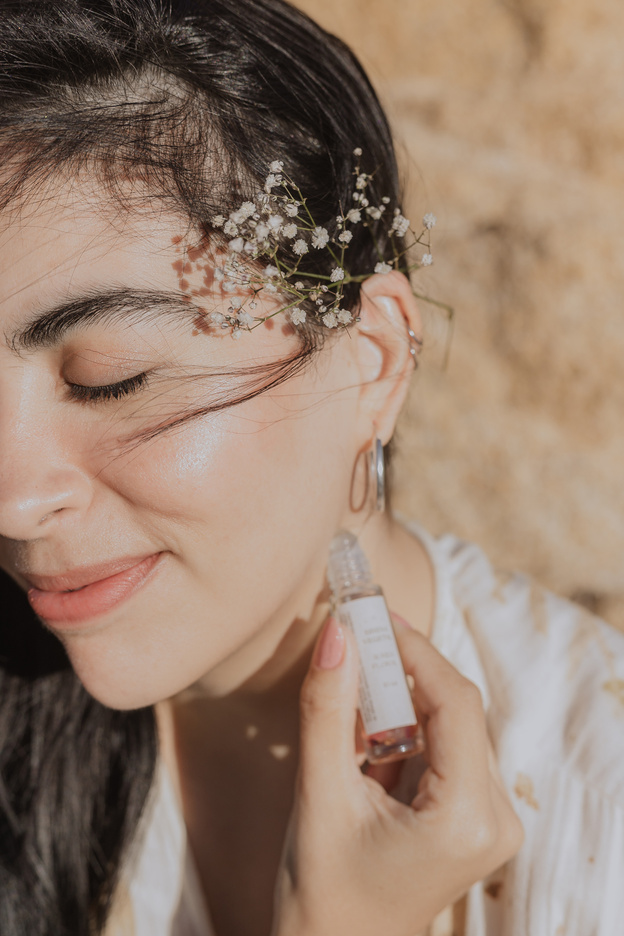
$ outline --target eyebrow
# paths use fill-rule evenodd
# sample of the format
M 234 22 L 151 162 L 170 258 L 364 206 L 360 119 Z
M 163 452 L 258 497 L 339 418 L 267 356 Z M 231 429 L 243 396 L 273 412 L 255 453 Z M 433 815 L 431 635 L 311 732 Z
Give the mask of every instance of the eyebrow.
M 109 291 L 97 291 L 81 296 L 39 313 L 23 327 L 6 338 L 8 346 L 16 352 L 49 349 L 61 343 L 71 330 L 95 324 L 108 325 L 123 321 L 130 324 L 134 321 L 143 321 L 147 318 L 159 318 L 168 313 L 179 318 L 181 311 L 187 315 L 205 311 L 194 304 L 181 293 L 120 287 Z

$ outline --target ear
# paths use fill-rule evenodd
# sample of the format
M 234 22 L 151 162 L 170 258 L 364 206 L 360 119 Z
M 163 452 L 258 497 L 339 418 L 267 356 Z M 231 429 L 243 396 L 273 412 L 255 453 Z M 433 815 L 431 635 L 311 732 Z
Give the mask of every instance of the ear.
M 420 340 L 423 323 L 408 280 L 404 274 L 394 271 L 387 274 L 374 274 L 362 284 L 360 320 L 355 325 L 356 346 L 355 351 L 361 379 L 360 406 L 363 440 L 370 439 L 372 425 L 381 441 L 385 445 L 392 437 L 397 419 L 408 390 L 410 379 L 415 367 L 415 359 L 409 348 L 416 346 L 407 332 L 410 328 Z

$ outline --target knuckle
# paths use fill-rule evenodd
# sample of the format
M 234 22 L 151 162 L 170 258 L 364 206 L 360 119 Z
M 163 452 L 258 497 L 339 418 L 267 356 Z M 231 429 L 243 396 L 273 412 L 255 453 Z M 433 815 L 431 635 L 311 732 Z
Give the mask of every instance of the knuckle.
M 315 720 L 321 716 L 326 715 L 339 710 L 341 700 L 325 693 L 320 693 L 317 687 L 310 682 L 304 682 L 300 694 L 300 714 L 303 722 Z
M 480 856 L 485 856 L 492 852 L 496 847 L 498 843 L 499 832 L 498 825 L 493 814 L 490 812 L 474 818 L 471 833 L 471 843 L 475 855 Z
M 495 815 L 491 809 L 476 809 L 466 802 L 461 810 L 455 810 L 451 817 L 450 828 L 452 832 L 453 850 L 457 858 L 461 861 L 468 861 L 483 860 L 496 849 L 499 831 Z
M 463 677 L 462 682 L 459 689 L 463 704 L 467 707 L 474 711 L 483 712 L 483 705 L 481 693 L 475 683 Z
M 501 847 L 506 859 L 510 858 L 518 852 L 524 843 L 525 837 L 525 832 L 523 824 L 511 806 L 509 805 L 502 824 L 501 839 Z

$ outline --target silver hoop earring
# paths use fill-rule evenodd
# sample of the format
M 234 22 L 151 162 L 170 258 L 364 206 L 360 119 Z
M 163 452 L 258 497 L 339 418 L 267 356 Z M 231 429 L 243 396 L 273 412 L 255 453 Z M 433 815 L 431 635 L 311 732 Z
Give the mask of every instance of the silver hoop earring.
M 371 486 L 373 498 L 373 509 L 377 512 L 383 512 L 385 509 L 385 463 L 383 446 L 380 439 L 375 434 L 375 439 L 372 447 L 369 453 L 369 465 Z

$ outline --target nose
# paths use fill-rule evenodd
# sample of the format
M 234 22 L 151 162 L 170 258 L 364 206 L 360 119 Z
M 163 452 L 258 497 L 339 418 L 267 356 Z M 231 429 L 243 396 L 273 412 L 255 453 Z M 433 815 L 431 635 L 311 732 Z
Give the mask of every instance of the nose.
M 75 456 L 70 429 L 66 421 L 60 418 L 54 419 L 54 402 L 41 396 L 35 401 L 32 394 L 1 393 L 0 402 L 0 537 L 15 540 L 35 539 L 48 535 L 57 525 L 87 508 L 91 500 L 91 481 L 86 471 Z

